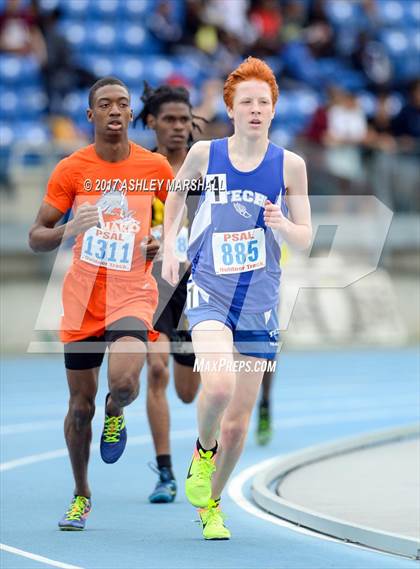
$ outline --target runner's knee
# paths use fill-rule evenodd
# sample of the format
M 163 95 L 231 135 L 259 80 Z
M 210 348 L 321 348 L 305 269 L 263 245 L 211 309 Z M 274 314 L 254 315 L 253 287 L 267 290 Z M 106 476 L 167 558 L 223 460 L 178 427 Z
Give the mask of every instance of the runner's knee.
M 248 421 L 243 419 L 239 419 L 234 421 L 228 421 L 222 424 L 220 437 L 223 441 L 223 448 L 233 448 L 238 446 L 242 444 L 245 439 L 247 432 L 248 425 Z
M 113 382 L 111 378 L 111 384 L 112 386 L 110 390 L 112 400 L 118 405 L 123 406 L 127 405 L 133 401 L 137 396 L 139 392 L 139 387 L 138 374 L 126 372 L 119 378 L 118 382 Z
M 209 385 L 206 385 L 204 390 L 205 390 L 206 401 L 209 401 L 210 406 L 218 408 L 223 408 L 227 406 L 233 394 L 234 386 L 232 382 L 232 386 L 229 382 L 220 382 Z
M 191 403 L 194 399 L 197 392 L 197 390 L 193 389 L 189 386 L 176 386 L 176 391 L 179 398 L 182 402 L 187 404 Z
M 69 411 L 68 415 L 75 428 L 77 432 L 90 424 L 94 416 L 95 412 L 95 406 L 93 401 L 87 400 L 77 400 L 75 401 L 70 401 Z
M 165 389 L 168 383 L 169 377 L 169 370 L 164 361 L 162 360 L 155 360 L 149 364 L 148 385 L 149 389 L 156 390 Z

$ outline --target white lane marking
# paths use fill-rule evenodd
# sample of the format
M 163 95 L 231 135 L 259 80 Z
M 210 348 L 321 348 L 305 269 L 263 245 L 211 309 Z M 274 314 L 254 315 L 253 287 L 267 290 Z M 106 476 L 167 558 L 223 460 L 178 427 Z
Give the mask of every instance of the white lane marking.
M 19 467 L 68 456 L 68 452 L 67 448 L 62 448 L 56 450 L 32 455 L 9 461 L 0 464 L 0 472 L 12 470 Z M 174 440 L 197 436 L 197 430 L 188 429 L 175 431 L 171 435 L 171 439 Z M 152 441 L 150 434 L 128 438 L 127 445 L 132 446 L 140 445 L 148 443 Z M 95 443 L 91 445 L 91 450 L 95 451 L 99 449 L 99 443 Z
M 342 412 L 325 415 L 312 415 L 276 421 L 273 423 L 274 427 L 282 429 L 290 429 L 308 426 L 347 423 L 355 423 L 384 418 L 390 419 L 402 416 L 396 409 L 394 413 L 379 410 L 375 411 L 358 413 L 352 412 Z M 0 464 L 0 472 L 7 471 L 18 467 L 67 456 L 67 449 L 63 448 L 52 451 L 31 455 L 17 459 L 11 460 Z M 151 435 L 141 435 L 136 437 L 129 437 L 127 444 L 131 446 L 145 444 L 151 441 Z M 198 431 L 192 430 L 178 430 L 171 434 L 172 440 L 181 439 L 188 436 L 196 436 Z M 91 446 L 91 450 L 98 450 L 100 444 L 96 443 Z M 407 421 L 407 416 L 403 418 Z
M 360 406 L 363 409 L 357 412 L 350 409 L 334 413 L 325 414 L 325 410 L 330 408 L 332 405 L 325 405 L 317 406 L 318 414 L 302 415 L 295 417 L 281 419 L 275 422 L 274 426 L 282 428 L 320 424 L 327 424 L 331 422 L 350 422 L 372 418 L 391 417 L 396 416 L 411 409 L 414 411 L 418 411 L 418 404 L 409 402 L 401 404 L 396 402 L 388 406 L 378 405 L 377 409 L 373 406 L 369 406 L 365 404 Z M 48 430 L 54 428 L 61 428 L 63 423 L 63 420 L 53 420 L 34 422 L 17 423 L 0 426 L 0 435 L 5 436 L 20 434 L 37 431 Z M 126 413 L 126 418 L 135 423 L 143 423 L 146 416 L 145 413 L 140 414 L 134 413 Z M 278 414 L 289 413 L 295 414 L 296 408 L 291 408 L 284 406 L 276 406 Z M 171 416 L 174 419 L 184 418 L 190 415 L 189 411 L 178 410 L 177 412 L 172 412 Z M 350 406 L 352 401 L 345 400 L 346 407 Z M 334 404 L 335 410 L 338 406 Z
M 252 466 L 244 470 L 231 481 L 227 488 L 230 498 L 235 502 L 243 509 L 249 513 L 266 521 L 316 538 L 343 544 L 343 541 L 300 527 L 265 512 L 259 509 L 246 499 L 243 493 L 243 485 L 255 474 L 261 469 L 267 467 L 278 458 L 277 456 Z M 66 447 L 53 451 L 32 455 L 0 464 L 0 471 L 5 471 L 14 469 L 18 467 L 67 456 L 68 452 Z M 1 545 L 5 550 L 34 559 L 38 558 L 43 560 L 42 562 L 53 564 L 58 567 L 73 569 L 83 569 L 83 568 L 56 562 L 9 546 Z M 194 437 L 198 434 L 195 429 L 182 430 L 174 431 L 171 436 L 172 440 Z M 151 442 L 151 435 L 142 435 L 135 437 L 128 438 L 127 445 L 132 446 L 139 445 Z M 98 450 L 100 445 L 96 443 L 91 445 L 91 450 Z M 344 543 L 351 546 L 366 548 L 355 544 Z
M 52 419 L 41 421 L 14 423 L 0 425 L 0 436 L 6 436 L 26 433 L 36 431 L 48 430 L 56 428 L 62 428 L 67 409 L 63 409 L 63 412 L 59 419 Z M 125 411 L 126 419 L 129 419 L 130 423 L 143 423 L 147 417 L 146 411 L 141 410 L 129 409 Z M 171 414 L 172 419 L 183 419 L 190 416 L 190 410 L 181 408 L 172 411 Z M 99 424 L 104 413 L 104 408 L 97 406 L 94 424 Z
M 227 488 L 229 497 L 240 507 L 248 513 L 265 521 L 308 536 L 344 545 L 393 557 L 396 555 L 384 551 L 373 549 L 363 545 L 344 541 L 297 525 L 266 512 L 256 506 L 244 496 L 243 487 L 247 481 L 261 470 L 265 469 L 278 460 L 278 455 L 247 468 L 232 479 Z
M 58 428 L 62 426 L 64 420 L 46 420 L 48 421 L 31 422 L 19 423 L 4 425 L 0 426 L 0 435 L 4 436 L 24 433 L 36 431 L 48 430 L 54 428 Z
M 0 464 L 0 471 L 5 471 L 14 469 L 18 467 L 67 456 L 68 452 L 67 448 L 57 449 L 58 450 L 32 455 Z M 64 569 L 83 569 L 82 567 L 68 564 L 53 560 L 0 543 L 0 549 L 10 553 L 18 555 L 56 567 Z M 196 430 L 189 429 L 175 431 L 171 436 L 172 440 L 194 437 L 198 434 Z M 131 446 L 139 445 L 151 442 L 151 435 L 142 435 L 135 437 L 128 439 L 127 444 Z M 99 444 L 91 444 L 91 449 L 95 450 L 99 450 Z
M 243 492 L 243 487 L 247 481 L 261 470 L 265 469 L 278 460 L 278 455 L 247 468 L 232 479 L 228 486 L 228 495 L 237 505 L 247 512 L 263 520 L 313 537 L 317 537 L 338 543 L 342 543 L 338 539 L 322 535 L 305 528 L 300 527 L 266 512 L 256 506 L 246 498 Z
M 17 459 L 5 462 L 0 464 L 0 472 L 11 470 L 18 467 L 36 463 L 66 456 L 68 452 L 67 448 L 63 448 L 52 451 L 31 455 Z
M 83 569 L 82 567 L 69 564 L 57 561 L 35 554 L 13 547 L 0 543 L 0 550 L 13 554 L 27 558 L 50 566 L 57 567 L 63 569 Z

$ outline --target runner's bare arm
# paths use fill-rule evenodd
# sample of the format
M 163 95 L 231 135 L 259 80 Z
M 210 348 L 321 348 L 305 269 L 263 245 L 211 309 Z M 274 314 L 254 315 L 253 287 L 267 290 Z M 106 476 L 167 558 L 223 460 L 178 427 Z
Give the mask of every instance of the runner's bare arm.
M 164 241 L 164 248 L 174 249 L 176 236 L 182 220 L 187 192 L 182 190 L 182 184 L 180 191 L 173 191 L 168 194 L 165 204 L 164 231 L 165 240 Z M 175 178 L 176 182 L 187 180 L 197 179 L 204 175 L 207 169 L 210 143 L 209 141 L 199 141 L 193 145 Z
M 73 219 L 65 224 L 55 227 L 59 220 L 63 217 L 63 213 L 56 208 L 44 202 L 40 208 L 34 223 L 29 232 L 29 245 L 34 252 L 45 252 L 54 250 L 60 245 L 63 239 L 73 237 L 98 224 L 99 222 L 98 210 L 96 206 L 92 206 L 87 203 L 81 205 L 78 209 Z
M 308 196 L 308 186 L 305 161 L 295 153 L 289 151 L 285 151 L 284 166 L 284 179 L 287 192 L 287 204 L 289 211 L 289 219 L 282 213 L 280 205 L 273 204 L 268 201 L 265 207 L 264 216 L 265 223 L 275 231 L 279 231 L 284 240 L 297 249 L 304 250 L 309 247 L 312 239 L 312 230 L 310 206 Z
M 188 154 L 175 179 L 180 182 L 180 191 L 173 191 L 168 194 L 165 204 L 164 229 L 164 238 L 162 277 L 174 286 L 178 282 L 179 264 L 174 253 L 177 233 L 182 223 L 187 192 L 182 190 L 182 181 L 197 179 L 205 175 L 207 170 L 210 145 L 210 141 L 199 141 L 193 145 Z

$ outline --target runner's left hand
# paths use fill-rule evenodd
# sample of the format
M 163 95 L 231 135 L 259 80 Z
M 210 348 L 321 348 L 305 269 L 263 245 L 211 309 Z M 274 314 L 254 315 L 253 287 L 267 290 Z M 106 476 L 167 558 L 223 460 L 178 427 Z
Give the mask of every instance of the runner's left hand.
M 148 236 L 143 239 L 141 246 L 142 253 L 146 261 L 153 261 L 153 260 L 159 251 L 161 245 L 159 241 L 152 236 Z
M 266 225 L 272 229 L 276 230 L 280 230 L 285 229 L 288 223 L 290 223 L 286 216 L 285 217 L 281 210 L 281 206 L 276 204 L 272 204 L 269 200 L 267 200 L 264 207 L 264 221 Z

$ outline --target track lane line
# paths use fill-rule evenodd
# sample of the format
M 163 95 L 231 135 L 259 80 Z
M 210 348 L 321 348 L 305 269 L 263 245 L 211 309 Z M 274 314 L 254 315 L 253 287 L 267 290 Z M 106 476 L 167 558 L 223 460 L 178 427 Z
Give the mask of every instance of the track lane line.
M 81 566 L 77 566 L 50 559 L 43 556 L 31 553 L 8 545 L 0 543 L 0 550 L 9 553 L 30 559 L 44 564 L 62 569 L 83 569 Z

